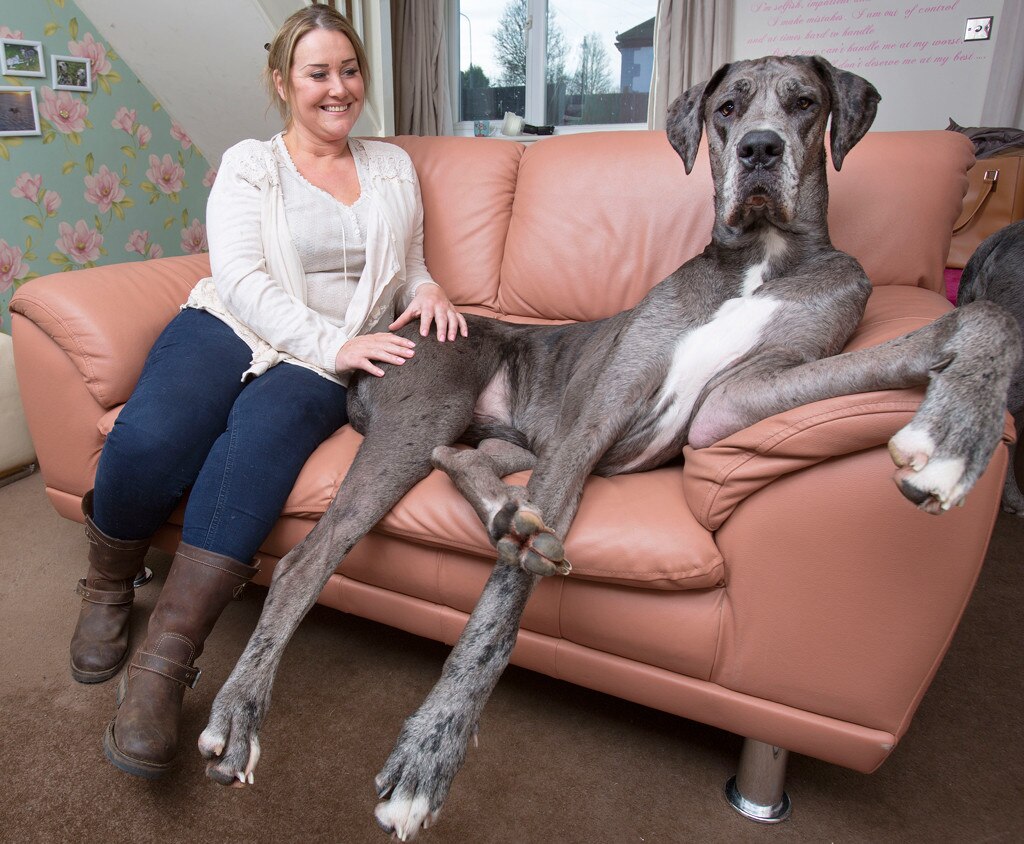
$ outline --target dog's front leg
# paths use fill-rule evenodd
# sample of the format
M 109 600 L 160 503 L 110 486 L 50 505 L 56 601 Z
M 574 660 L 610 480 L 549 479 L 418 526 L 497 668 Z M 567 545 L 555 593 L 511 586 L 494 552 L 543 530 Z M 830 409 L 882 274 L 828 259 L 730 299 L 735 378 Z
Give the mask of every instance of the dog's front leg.
M 890 439 L 889 449 L 899 469 L 894 477 L 903 494 L 925 512 L 939 513 L 961 502 L 987 466 L 1003 431 L 1008 386 L 1021 355 L 1020 333 L 1014 318 L 1000 307 L 981 300 L 943 315 L 931 324 L 886 343 L 779 370 L 751 367 L 745 374 L 729 380 L 710 394 L 695 416 L 689 432 L 689 444 L 698 449 L 753 423 L 788 409 L 835 396 L 926 385 L 925 399 L 910 422 Z
M 381 801 L 376 807 L 375 816 L 381 827 L 403 841 L 412 840 L 421 829 L 429 827 L 437 817 L 454 779 L 464 760 L 468 741 L 474 735 L 481 711 L 508 662 L 517 637 L 519 624 L 526 602 L 539 578 L 519 568 L 498 563 L 495 567 L 463 632 L 445 663 L 440 679 L 419 709 L 405 721 L 395 747 L 375 781 Z
M 292 634 L 337 565 L 336 559 L 312 531 L 310 536 L 281 560 L 258 624 L 237 664 L 214 700 L 209 721 L 198 741 L 199 751 L 208 761 L 206 773 L 214 781 L 224 785 L 253 784 L 256 765 L 260 756 L 259 731 L 270 708 L 272 684 L 285 647 Z M 293 588 L 289 595 L 287 583 L 294 580 Z M 282 582 L 279 573 L 287 575 Z
M 278 564 L 258 623 L 240 659 L 214 701 L 209 722 L 199 741 L 200 752 L 208 759 L 207 776 L 221 784 L 250 783 L 260 753 L 258 732 L 269 709 L 274 677 L 288 641 L 345 555 L 391 508 L 415 484 L 430 472 L 429 453 L 433 443 L 450 441 L 464 421 L 458 417 L 444 428 L 445 418 L 425 416 L 429 429 L 393 426 L 382 433 L 369 432 L 328 510 L 303 542 L 287 554 Z M 419 445 L 416 450 L 399 451 L 394 442 L 405 437 Z
M 396 745 L 375 783 L 382 799 L 374 813 L 382 828 L 403 840 L 410 840 L 435 820 L 464 759 L 468 741 L 475 731 L 482 709 L 509 660 L 525 605 L 540 577 L 525 568 L 517 550 L 518 565 L 499 560 L 483 590 L 481 597 L 444 667 L 441 678 L 420 708 L 406 721 Z M 561 543 L 576 513 L 585 480 L 619 427 L 613 411 L 562 418 L 554 440 L 560 445 L 538 461 L 527 488 L 530 510 L 547 523 L 542 532 Z M 503 500 L 497 476 L 523 466 L 521 450 L 509 449 L 506 444 L 492 443 L 464 467 L 451 460 L 452 454 L 442 449 L 433 456 L 442 467 L 451 470 L 456 483 L 465 486 L 487 526 L 492 526 L 490 499 Z M 560 566 L 548 565 L 544 572 L 556 573 Z M 597 396 L 611 395 L 611 391 L 596 390 Z M 537 549 L 535 538 L 525 543 Z

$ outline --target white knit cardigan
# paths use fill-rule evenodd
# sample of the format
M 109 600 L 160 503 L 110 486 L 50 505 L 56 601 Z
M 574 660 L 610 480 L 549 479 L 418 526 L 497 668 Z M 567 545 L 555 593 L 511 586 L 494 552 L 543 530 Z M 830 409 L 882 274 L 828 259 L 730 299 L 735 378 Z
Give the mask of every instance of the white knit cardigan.
M 246 140 L 225 151 L 208 203 L 207 220 L 212 276 L 197 283 L 184 307 L 203 308 L 226 322 L 253 351 L 251 363 L 242 380 L 257 376 L 282 361 L 306 367 L 333 381 L 347 385 L 348 375 L 334 370 L 335 355 L 346 341 L 361 334 L 382 330 L 395 318 L 396 306 L 406 308 L 420 285 L 433 282 L 423 259 L 423 212 L 418 182 L 410 157 L 400 147 L 384 142 L 349 139 L 350 149 L 371 183 L 365 191 L 371 202 L 367 221 L 365 266 L 340 328 L 306 305 L 305 274 L 289 231 L 281 188 L 280 168 L 286 166 L 274 152 L 273 141 Z

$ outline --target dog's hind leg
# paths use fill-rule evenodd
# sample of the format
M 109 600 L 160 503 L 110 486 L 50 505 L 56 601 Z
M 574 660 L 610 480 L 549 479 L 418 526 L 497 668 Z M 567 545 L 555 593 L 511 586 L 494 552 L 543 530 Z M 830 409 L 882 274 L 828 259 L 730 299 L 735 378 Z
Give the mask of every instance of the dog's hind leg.
M 287 642 L 345 555 L 408 491 L 431 471 L 430 452 L 436 444 L 455 441 L 468 423 L 473 399 L 464 401 L 451 400 L 451 412 L 425 412 L 402 420 L 387 412 L 380 413 L 381 425 L 371 427 L 330 507 L 306 538 L 279 561 L 258 623 L 240 659 L 214 701 L 208 726 L 199 739 L 200 752 L 210 760 L 206 774 L 221 784 L 252 782 L 252 772 L 259 757 L 258 731 L 269 709 L 273 680 Z
M 475 449 L 458 449 L 442 445 L 434 450 L 432 458 L 435 467 L 446 472 L 462 495 L 475 509 L 498 552 L 499 562 L 518 566 L 538 575 L 568 574 L 572 566 L 565 560 L 562 542 L 544 523 L 540 511 L 529 500 L 526 488 L 505 483 L 502 478 L 515 472 L 533 468 L 537 460 L 533 453 L 513 443 L 498 439 L 486 439 Z

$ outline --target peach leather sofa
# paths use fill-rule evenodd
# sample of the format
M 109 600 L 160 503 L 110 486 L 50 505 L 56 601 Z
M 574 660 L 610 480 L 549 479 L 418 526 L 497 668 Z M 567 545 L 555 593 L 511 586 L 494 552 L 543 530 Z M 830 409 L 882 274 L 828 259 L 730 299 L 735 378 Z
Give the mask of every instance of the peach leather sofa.
M 964 507 L 933 518 L 900 497 L 885 443 L 912 415 L 923 393 L 908 390 L 868 393 L 817 403 L 772 417 L 703 450 L 685 449 L 681 463 L 643 474 L 590 479 L 566 544 L 573 575 L 543 581 L 528 604 L 513 663 L 746 736 L 739 780 L 753 814 L 780 815 L 786 751 L 799 752 L 868 773 L 883 763 L 905 732 L 949 644 L 974 585 L 998 509 L 1007 456 L 1002 445 Z M 423 189 L 427 265 L 464 310 L 519 322 L 590 320 L 627 308 L 710 240 L 713 195 L 706 149 L 689 178 L 661 132 L 624 132 L 556 137 L 525 145 L 497 139 L 401 137 L 393 140 L 412 154 Z M 48 496 L 61 516 L 81 521 L 80 500 L 91 485 L 104 437 L 138 377 L 147 349 L 209 267 L 206 255 L 112 265 L 40 278 L 19 288 L 11 303 L 18 377 Z M 859 258 L 876 288 L 849 348 L 865 347 L 921 326 L 951 307 L 941 294 L 943 265 L 974 155 L 968 141 L 954 132 L 870 133 L 850 154 L 841 173 L 830 170 L 830 224 L 835 244 Z M 327 605 L 447 643 L 455 642 L 495 557 L 477 518 L 443 474 L 435 472 L 412 491 L 347 558 L 319 597 Z M 328 505 L 362 438 L 346 426 L 322 445 L 307 463 L 266 545 L 261 580 L 268 583 L 273 563 L 303 538 Z M 155 542 L 173 551 L 180 509 Z M 69 585 L 80 573 L 75 560 L 67 572 Z

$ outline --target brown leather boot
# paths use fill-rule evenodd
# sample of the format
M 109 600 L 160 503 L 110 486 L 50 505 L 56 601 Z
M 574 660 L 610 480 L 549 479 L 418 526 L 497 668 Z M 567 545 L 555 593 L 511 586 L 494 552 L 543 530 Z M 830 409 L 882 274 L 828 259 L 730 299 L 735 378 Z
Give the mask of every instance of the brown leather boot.
M 70 665 L 73 679 L 82 683 L 97 683 L 107 680 L 119 671 L 127 654 L 130 613 L 134 596 L 133 580 L 142 567 L 151 540 L 119 540 L 106 535 L 91 521 L 93 494 L 91 489 L 82 499 L 86 533 L 90 544 L 88 557 L 90 566 L 86 577 L 78 582 L 76 591 L 83 599 L 77 625 L 70 645 Z
M 185 688 L 194 688 L 201 672 L 193 665 L 221 612 L 231 599 L 238 597 L 258 568 L 219 554 L 180 543 L 167 579 L 150 619 L 146 640 L 133 657 L 118 687 L 118 713 L 108 727 L 104 739 L 105 756 L 117 767 L 130 774 L 152 779 L 159 778 L 171 769 L 177 749 L 182 701 Z

